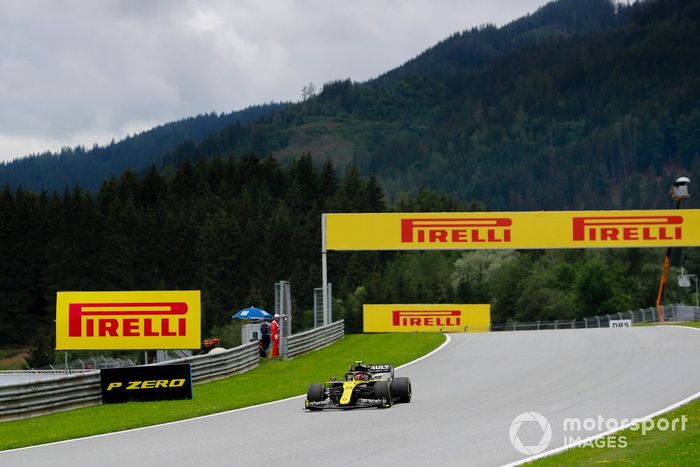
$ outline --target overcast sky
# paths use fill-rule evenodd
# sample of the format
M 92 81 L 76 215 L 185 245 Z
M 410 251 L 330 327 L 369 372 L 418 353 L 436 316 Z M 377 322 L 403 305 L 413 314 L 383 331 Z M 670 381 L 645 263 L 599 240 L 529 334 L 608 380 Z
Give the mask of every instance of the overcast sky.
M 347 1 L 309 0 L 1 0 L 0 5 L 0 161 L 67 146 L 104 144 L 163 123 L 202 113 L 230 111 L 272 101 L 299 101 L 302 87 L 312 81 L 319 90 L 326 81 L 349 78 L 361 83 L 401 64 L 455 32 L 488 23 L 501 26 L 543 6 L 548 0 L 359 0 Z

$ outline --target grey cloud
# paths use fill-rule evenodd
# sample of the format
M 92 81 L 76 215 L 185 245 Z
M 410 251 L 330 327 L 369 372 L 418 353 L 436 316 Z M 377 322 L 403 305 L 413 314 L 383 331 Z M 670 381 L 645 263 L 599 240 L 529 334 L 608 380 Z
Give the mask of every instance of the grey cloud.
M 91 145 L 94 141 L 79 140 L 92 135 L 112 135 L 117 138 L 138 125 L 151 125 L 210 111 L 227 111 L 274 100 L 299 100 L 301 87 L 311 81 L 319 87 L 325 82 L 336 79 L 368 80 L 402 63 L 456 31 L 487 22 L 502 24 L 537 8 L 546 0 L 486 0 L 456 1 L 449 0 L 328 2 L 320 0 L 162 1 L 75 1 L 32 0 L 0 3 L 0 161 L 34 151 L 21 149 L 31 140 Z

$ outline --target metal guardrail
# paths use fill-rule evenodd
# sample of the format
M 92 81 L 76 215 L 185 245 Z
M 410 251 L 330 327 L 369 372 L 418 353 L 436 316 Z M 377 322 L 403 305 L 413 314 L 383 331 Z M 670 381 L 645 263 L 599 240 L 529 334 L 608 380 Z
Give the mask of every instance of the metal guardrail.
M 610 326 L 610 320 L 631 320 L 633 324 L 638 323 L 651 323 L 658 322 L 657 311 L 653 306 L 645 309 L 634 310 L 571 320 L 545 320 L 529 322 L 513 322 L 505 324 L 497 324 L 491 325 L 490 331 L 542 330 L 547 329 L 601 328 L 606 328 Z M 664 315 L 667 321 L 682 321 L 687 314 L 683 310 L 687 306 L 676 304 L 664 306 Z M 695 308 L 694 315 L 696 320 L 700 320 L 700 309 Z
M 29 369 L 25 370 L 0 370 L 0 375 L 24 375 L 28 374 L 39 375 L 53 375 L 51 374 L 61 375 L 80 374 L 94 372 L 94 369 L 87 370 L 81 369 L 71 369 L 67 372 L 63 369 L 54 369 L 50 370 L 40 369 Z
M 93 372 L 76 375 L 71 375 L 54 379 L 4 386 L 0 386 L 0 421 L 23 418 L 51 413 L 101 403 L 100 373 L 94 370 Z
M 27 418 L 101 403 L 100 371 L 91 371 L 47 380 L 0 386 L 0 421 Z M 200 383 L 226 377 L 247 371 L 258 366 L 261 361 L 257 342 L 252 342 L 222 352 L 196 356 L 156 363 L 157 364 L 187 363 L 191 364 L 193 383 Z M 344 321 L 339 321 L 330 325 L 301 333 L 288 337 L 288 358 L 327 346 L 344 337 Z
M 155 363 L 154 365 L 179 364 L 191 364 L 192 378 L 194 383 L 201 383 L 227 377 L 231 375 L 248 371 L 258 366 L 260 361 L 260 356 L 257 342 L 252 342 L 218 353 L 195 356 Z
M 292 358 L 301 354 L 324 347 L 333 343 L 344 337 L 344 319 L 334 323 L 287 337 L 286 349 L 286 353 L 285 357 Z
M 53 379 L 5 386 L 0 386 L 0 421 L 25 418 L 101 403 L 100 371 L 92 371 L 78 375 L 69 375 Z M 200 383 L 247 371 L 259 365 L 260 356 L 257 343 L 250 343 L 219 353 L 184 358 L 161 363 L 159 364 L 178 363 L 187 363 L 191 365 L 193 382 Z

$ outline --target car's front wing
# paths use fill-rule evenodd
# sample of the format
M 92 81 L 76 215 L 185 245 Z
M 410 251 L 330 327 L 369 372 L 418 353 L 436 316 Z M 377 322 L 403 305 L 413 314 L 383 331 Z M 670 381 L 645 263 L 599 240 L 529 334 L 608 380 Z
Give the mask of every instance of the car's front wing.
M 380 407 L 384 407 L 388 406 L 388 402 L 384 398 L 376 399 L 359 398 L 352 404 L 341 404 L 334 402 L 329 398 L 327 400 L 314 402 L 306 400 L 305 403 L 305 408 L 311 410 L 334 409 L 352 409 L 357 408 Z

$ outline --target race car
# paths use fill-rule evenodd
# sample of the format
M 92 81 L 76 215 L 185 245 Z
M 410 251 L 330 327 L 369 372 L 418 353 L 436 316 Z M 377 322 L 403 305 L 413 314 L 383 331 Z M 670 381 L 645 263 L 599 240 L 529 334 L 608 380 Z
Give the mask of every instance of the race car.
M 305 409 L 311 410 L 332 409 L 343 409 L 369 407 L 389 408 L 395 403 L 407 403 L 411 401 L 412 394 L 410 380 L 406 377 L 394 377 L 394 367 L 390 364 L 368 364 L 361 361 L 355 361 L 350 367 L 342 380 L 331 378 L 329 382 L 322 384 L 311 384 L 308 388 Z

